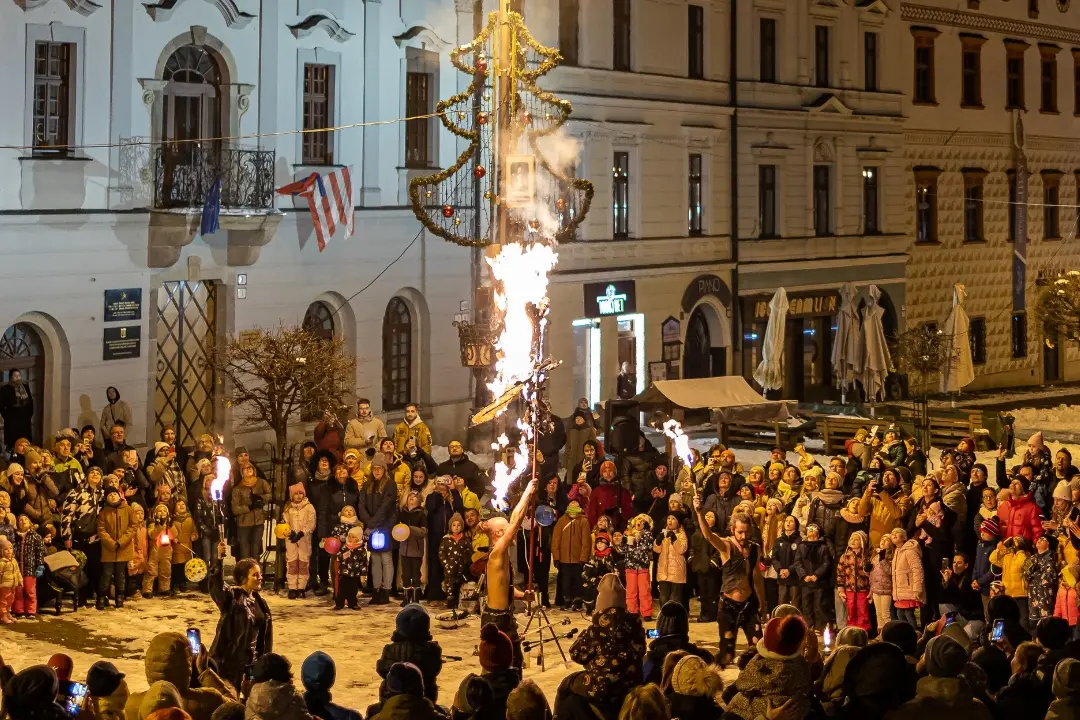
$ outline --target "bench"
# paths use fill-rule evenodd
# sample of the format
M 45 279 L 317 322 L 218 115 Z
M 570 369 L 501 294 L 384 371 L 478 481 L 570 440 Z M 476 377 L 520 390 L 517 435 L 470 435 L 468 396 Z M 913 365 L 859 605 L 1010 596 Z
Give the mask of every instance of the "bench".
M 895 422 L 903 426 L 905 433 L 911 432 L 915 424 L 915 414 L 911 407 L 890 406 L 882 409 L 877 418 L 842 416 L 815 415 L 825 446 L 825 453 L 830 456 L 846 454 L 845 444 L 860 427 L 868 429 L 875 425 L 879 425 L 879 433 Z M 939 415 L 932 412 L 928 416 L 931 446 L 939 450 L 954 447 L 965 437 L 975 438 L 982 426 L 982 414 L 977 411 L 963 411 L 947 415 Z
M 789 427 L 785 421 L 774 422 L 754 421 L 743 421 L 736 423 L 722 423 L 719 428 L 720 442 L 726 447 L 735 446 L 748 446 L 780 447 L 786 450 L 791 450 L 798 444 L 804 442 L 804 431 L 800 428 Z
M 859 428 L 869 428 L 876 424 L 881 425 L 881 420 L 860 417 L 815 415 L 824 443 L 826 456 L 847 456 L 845 444 L 847 440 L 851 439 Z M 886 426 L 891 422 L 886 420 Z

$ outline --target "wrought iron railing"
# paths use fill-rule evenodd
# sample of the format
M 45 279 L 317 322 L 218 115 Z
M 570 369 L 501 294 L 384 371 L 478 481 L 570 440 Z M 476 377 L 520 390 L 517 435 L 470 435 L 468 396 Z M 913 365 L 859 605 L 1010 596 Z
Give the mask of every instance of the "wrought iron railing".
M 217 179 L 222 179 L 221 208 L 228 209 L 270 210 L 274 205 L 274 189 L 275 151 L 261 150 L 190 143 L 166 143 L 152 148 L 154 175 L 154 207 L 160 209 L 202 208 Z

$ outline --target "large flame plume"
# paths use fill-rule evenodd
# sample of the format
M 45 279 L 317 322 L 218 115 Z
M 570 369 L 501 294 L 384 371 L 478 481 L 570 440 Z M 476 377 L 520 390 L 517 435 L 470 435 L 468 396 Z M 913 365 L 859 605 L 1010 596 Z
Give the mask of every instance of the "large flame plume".
M 663 423 L 663 431 L 673 442 L 676 452 L 684 461 L 688 470 L 693 468 L 693 456 L 689 444 L 689 437 L 683 433 L 680 423 L 672 418 Z
M 229 480 L 231 473 L 231 464 L 228 458 L 220 454 L 215 460 L 216 466 L 215 478 L 211 482 L 210 490 L 212 499 L 218 502 L 222 501 L 224 489 Z

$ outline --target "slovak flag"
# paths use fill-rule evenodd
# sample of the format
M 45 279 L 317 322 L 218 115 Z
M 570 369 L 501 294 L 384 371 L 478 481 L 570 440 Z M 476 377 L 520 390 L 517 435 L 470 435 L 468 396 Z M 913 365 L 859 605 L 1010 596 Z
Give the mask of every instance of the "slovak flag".
M 344 237 L 350 237 L 354 231 L 354 214 L 353 187 L 351 181 L 351 167 L 344 167 L 324 175 L 313 173 L 304 179 L 276 189 L 277 194 L 306 197 L 314 225 L 319 251 L 323 251 L 329 239 L 335 235 L 339 226 L 344 226 Z

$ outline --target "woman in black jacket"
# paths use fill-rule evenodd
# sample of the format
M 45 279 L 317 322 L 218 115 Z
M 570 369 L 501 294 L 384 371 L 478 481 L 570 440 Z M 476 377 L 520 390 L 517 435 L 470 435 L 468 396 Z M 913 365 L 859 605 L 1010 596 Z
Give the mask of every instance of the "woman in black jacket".
M 220 542 L 217 547 L 219 561 L 212 563 L 209 578 L 209 592 L 220 612 L 216 633 L 209 653 L 218 674 L 239 690 L 250 667 L 260 656 L 273 651 L 273 626 L 270 608 L 259 593 L 263 580 L 259 562 L 249 558 L 237 561 L 233 571 L 234 587 L 224 586 L 221 561 L 227 552 L 226 543 Z
M 696 586 L 700 602 L 700 613 L 697 622 L 717 622 L 720 575 L 719 569 L 721 562 L 718 550 L 705 538 L 700 529 L 694 531 L 690 543 L 689 565 L 697 580 Z M 705 520 L 715 532 L 716 517 L 714 512 L 705 512 Z
M 464 508 L 460 494 L 451 490 L 447 476 L 441 476 L 435 479 L 434 491 L 429 494 L 425 502 L 428 532 L 427 537 L 427 583 L 425 591 L 425 599 L 432 602 L 440 602 L 446 600 L 446 595 L 442 587 L 444 576 L 442 563 L 438 561 L 440 543 L 449 530 L 449 522 L 455 513 L 464 513 Z
M 389 475 L 386 463 L 381 457 L 377 456 L 372 460 L 370 468 L 371 476 L 365 483 L 358 496 L 357 515 L 369 538 L 368 543 L 371 550 L 371 581 L 374 592 L 369 605 L 384 605 L 389 603 L 389 596 L 394 580 L 394 568 L 390 536 L 392 528 L 396 521 L 397 495 L 397 485 Z M 383 546 L 377 548 L 372 536 L 377 532 L 383 533 Z
M 304 483 L 307 498 L 316 510 L 316 528 L 312 538 L 312 555 L 310 563 L 310 584 L 316 596 L 326 596 L 331 590 L 329 576 L 331 557 L 321 546 L 322 540 L 331 534 L 344 502 L 336 511 L 332 508 L 335 485 L 335 459 L 333 453 L 328 450 L 319 451 L 311 458 L 307 480 Z M 342 477 L 355 485 L 355 481 L 348 480 L 347 471 Z M 344 501 L 345 494 L 343 490 L 337 494 Z

